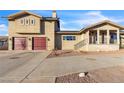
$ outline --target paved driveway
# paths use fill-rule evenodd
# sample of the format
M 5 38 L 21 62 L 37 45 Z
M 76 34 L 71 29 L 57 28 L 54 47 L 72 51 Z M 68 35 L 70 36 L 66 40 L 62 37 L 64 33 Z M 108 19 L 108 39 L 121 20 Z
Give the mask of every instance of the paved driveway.
M 55 78 L 55 77 L 64 75 L 73 73 L 84 72 L 101 68 L 111 67 L 120 65 L 124 65 L 124 56 L 123 54 L 119 55 L 115 55 L 117 54 L 113 55 L 91 55 L 79 56 L 75 56 L 63 57 L 53 58 L 45 59 L 43 63 L 41 64 L 40 65 L 34 72 L 30 74 L 26 80 L 23 82 L 54 82 Z
M 31 52 L 25 51 L 27 52 L 22 51 L 24 52 L 19 51 L 15 52 L 16 51 L 2 51 L 1 53 L 0 51 L 0 55 L 3 55 L 1 56 L 0 57 L 0 82 L 21 82 L 26 78 L 27 78 L 28 75 L 40 65 L 38 64 L 41 64 L 44 59 L 49 55 L 50 51 L 38 52 Z

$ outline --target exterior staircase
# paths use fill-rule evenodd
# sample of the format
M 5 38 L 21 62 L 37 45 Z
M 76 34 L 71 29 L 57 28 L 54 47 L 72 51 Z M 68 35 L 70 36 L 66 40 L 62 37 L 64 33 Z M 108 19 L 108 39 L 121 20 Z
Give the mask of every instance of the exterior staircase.
M 86 40 L 87 41 L 85 38 L 84 40 L 82 40 L 76 44 L 74 45 L 74 49 L 77 50 L 86 45 L 87 44 Z

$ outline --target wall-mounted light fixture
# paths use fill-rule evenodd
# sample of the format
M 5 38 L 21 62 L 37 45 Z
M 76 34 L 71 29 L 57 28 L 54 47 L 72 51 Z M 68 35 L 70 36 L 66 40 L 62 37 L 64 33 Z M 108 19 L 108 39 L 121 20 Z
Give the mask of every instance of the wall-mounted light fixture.
M 47 38 L 48 41 L 51 41 L 49 40 L 51 39 Z
M 31 40 L 31 38 L 28 39 Z
M 10 41 L 13 39 L 9 38 Z

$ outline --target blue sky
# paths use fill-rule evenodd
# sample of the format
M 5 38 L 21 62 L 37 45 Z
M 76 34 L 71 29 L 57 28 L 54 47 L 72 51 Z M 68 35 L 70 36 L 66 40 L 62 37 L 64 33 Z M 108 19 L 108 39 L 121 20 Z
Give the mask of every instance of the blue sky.
M 114 22 L 118 23 L 122 25 L 124 25 L 124 11 L 122 10 L 104 10 L 100 11 L 96 10 L 89 11 L 91 10 L 59 10 L 58 9 L 57 14 L 60 19 L 60 22 L 61 30 L 80 30 L 82 28 L 87 26 L 88 25 L 104 20 L 110 20 Z M 8 35 L 8 22 L 6 18 L 0 18 L 0 35 Z M 52 11 L 50 10 L 31 10 L 29 11 L 40 15 L 45 17 L 46 16 L 48 17 L 52 15 Z M 11 14 L 18 12 L 20 11 L 18 10 L 0 10 L 0 17 L 4 16 L 5 17 L 6 17 Z

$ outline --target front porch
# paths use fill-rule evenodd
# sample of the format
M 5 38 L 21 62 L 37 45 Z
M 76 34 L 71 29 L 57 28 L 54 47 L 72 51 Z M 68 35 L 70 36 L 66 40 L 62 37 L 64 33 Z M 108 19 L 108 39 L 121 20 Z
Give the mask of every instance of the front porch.
M 124 27 L 113 22 L 106 20 L 105 21 L 99 22 L 90 26 L 89 26 L 86 28 L 82 29 L 84 35 L 82 35 L 82 40 L 76 44 L 75 43 L 75 48 L 76 50 L 91 51 L 112 51 L 119 50 L 120 48 L 120 31 L 123 30 L 124 30 Z
M 108 44 L 106 45 L 115 44 L 120 44 L 120 40 L 119 36 L 120 38 L 119 31 L 120 30 L 89 30 L 89 44 L 98 44 L 96 45 L 103 44 Z
M 86 43 L 88 43 L 87 47 L 87 51 L 112 51 L 119 50 L 120 42 L 120 36 L 119 29 L 97 29 L 93 30 L 90 30 L 86 33 L 88 33 L 88 42 Z

